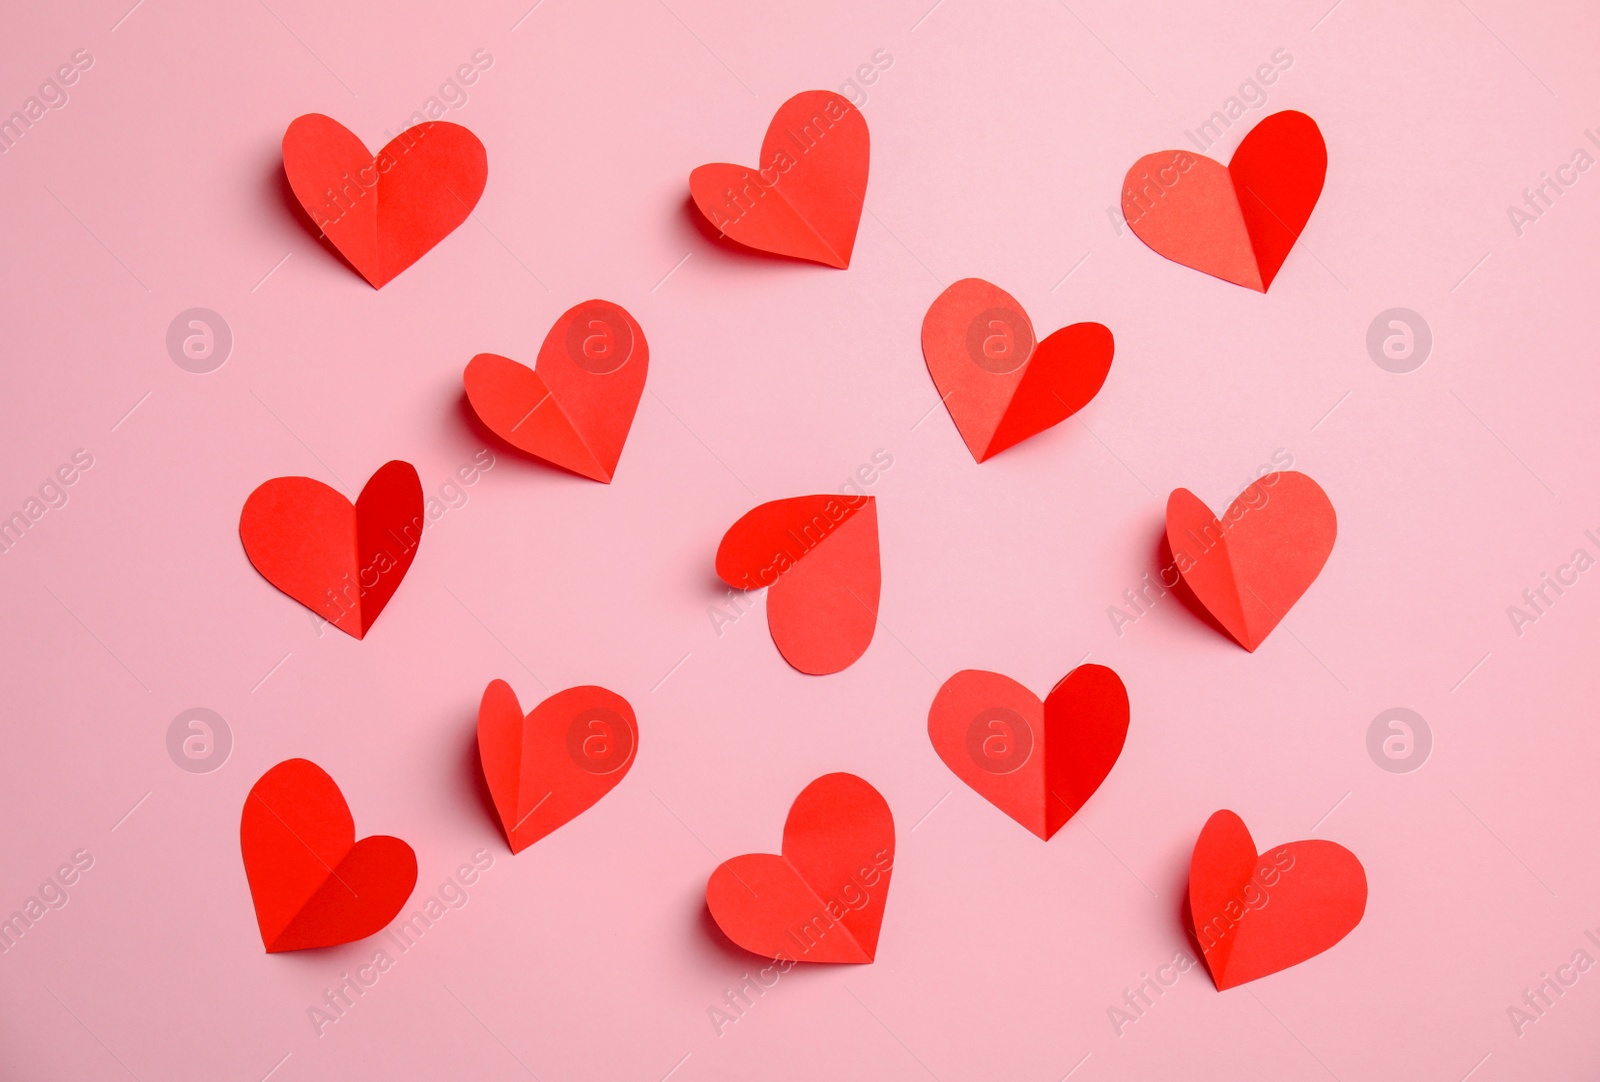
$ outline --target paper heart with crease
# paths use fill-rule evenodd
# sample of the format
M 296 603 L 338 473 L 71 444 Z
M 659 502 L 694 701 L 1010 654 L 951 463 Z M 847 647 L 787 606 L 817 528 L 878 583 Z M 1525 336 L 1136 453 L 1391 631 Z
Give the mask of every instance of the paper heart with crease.
M 335 781 L 315 763 L 297 758 L 278 763 L 260 778 L 247 795 L 241 816 L 240 839 L 242 856 L 263 943 L 268 953 L 338 945 L 374 935 L 393 919 L 414 889 L 418 868 L 412 847 L 397 838 L 378 835 L 356 840 L 353 817 Z
M 708 910 L 725 935 L 743 949 L 768 958 L 827 963 L 871 963 L 875 958 L 893 864 L 895 842 L 893 816 L 882 796 L 869 783 L 850 773 L 831 773 L 812 781 L 793 802 L 783 830 L 781 855 L 745 854 L 721 863 L 712 873 L 705 893 Z
M 449 122 L 429 122 L 407 129 L 388 143 L 377 155 L 372 155 L 358 137 L 336 121 L 319 113 L 297 117 L 286 131 L 282 144 L 285 173 L 296 199 L 337 250 L 375 288 L 380 288 L 410 266 L 464 222 L 481 197 L 487 178 L 486 152 L 481 142 L 467 129 Z
M 817 675 L 841 671 L 859 658 L 871 642 L 876 624 L 881 582 L 875 497 L 812 495 L 767 502 L 746 513 L 725 533 L 716 555 L 716 573 L 728 585 L 744 591 L 767 587 L 767 622 L 774 642 L 788 663 L 801 672 Z
M 1231 504 L 1221 521 L 1187 489 L 1175 489 L 1169 497 L 1166 516 L 1166 536 L 1177 572 L 1195 597 L 1237 643 L 1253 653 L 1315 580 L 1329 557 L 1336 538 L 1337 520 L 1331 501 L 1313 479 L 1296 471 L 1270 473 L 1253 483 Z
M 367 482 L 354 505 L 330 486 L 307 477 L 278 477 L 263 483 L 248 496 L 240 517 L 239 535 L 250 562 L 270 583 L 346 633 L 362 639 L 395 592 L 414 559 L 425 523 L 423 493 L 416 470 L 408 462 L 393 460 L 381 467 Z
M 510 685 L 498 678 L 488 685 L 481 700 L 478 721 L 478 745 L 483 773 L 510 848 L 516 854 L 590 808 L 617 785 L 632 767 L 638 742 L 637 720 L 629 703 L 620 695 L 598 686 L 572 687 L 548 697 L 525 716 Z
M 804 91 L 779 107 L 765 135 L 757 169 L 718 162 L 693 169 L 688 187 L 697 208 L 725 237 L 750 248 L 845 269 L 849 265 L 859 224 L 868 175 L 869 137 L 865 117 L 851 102 L 831 91 Z
M 954 774 L 980 795 L 1043 840 L 1048 840 L 1077 812 L 1104 781 L 1121 753 L 1129 724 L 1129 703 L 1124 685 L 1112 669 L 1098 665 L 1082 665 L 1060 680 L 1042 702 L 1021 683 L 1001 674 L 980 670 L 959 671 L 939 688 L 929 713 L 928 733 L 935 750 Z
M 590 300 L 569 309 L 552 326 L 540 348 L 534 369 L 495 354 L 479 354 L 470 361 L 463 376 L 466 393 L 474 412 L 491 431 L 516 448 L 578 474 L 607 484 L 611 481 L 644 388 L 648 367 L 648 348 L 641 327 L 623 307 L 603 300 Z
M 1358 925 L 1364 913 L 1368 891 L 1364 868 L 1352 852 L 1334 842 L 1316 839 L 1293 842 L 1258 854 L 1247 827 L 1233 811 L 1221 810 L 1210 816 L 1196 843 L 1191 860 L 1188 891 L 1188 916 L 1191 929 L 1219 992 L 1296 965 L 1333 947 Z
M 969 278 L 954 283 L 934 300 L 922 323 L 922 345 L 925 361 L 939 394 L 975 460 L 980 462 L 1065 420 L 1086 405 L 1101 389 L 1113 360 L 1114 344 L 1110 331 L 1101 324 L 1085 322 L 1062 327 L 1037 344 L 1031 321 L 1014 297 L 983 279 Z
M 1130 229 L 1151 249 L 1168 259 L 1265 294 L 1301 234 L 1323 189 L 1327 166 L 1327 150 L 1319 128 L 1307 114 L 1286 110 L 1264 118 L 1243 138 L 1228 166 L 1188 151 L 1166 150 L 1141 157 L 1127 173 L 1121 200 L 1123 214 Z

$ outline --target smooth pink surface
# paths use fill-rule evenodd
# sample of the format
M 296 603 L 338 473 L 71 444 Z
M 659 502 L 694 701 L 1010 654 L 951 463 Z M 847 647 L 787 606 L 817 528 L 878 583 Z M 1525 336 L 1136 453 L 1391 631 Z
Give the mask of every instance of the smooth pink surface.
M 1518 237 L 1505 209 L 1583 147 L 1600 117 L 1592 4 L 1181 4 L 908 2 L 763 6 L 702 0 L 474 4 L 146 1 L 109 4 L 11 6 L 0 52 L 0 114 L 9 114 L 79 47 L 95 56 L 69 96 L 0 158 L 4 355 L 0 376 L 0 514 L 10 515 L 79 447 L 95 463 L 0 561 L 6 752 L 0 760 L 0 917 L 17 908 L 81 847 L 95 863 L 0 961 L 2 1073 L 21 1080 L 438 1078 L 673 1079 L 1462 1079 L 1587 1078 L 1600 1064 L 1600 970 L 1585 974 L 1519 1037 L 1506 1013 L 1599 926 L 1600 572 L 1588 571 L 1518 637 L 1505 610 L 1600 531 L 1594 293 L 1600 261 L 1600 173 L 1589 171 Z M 383 942 L 275 958 L 262 953 L 237 846 L 240 803 L 267 766 L 309 757 L 336 776 L 363 829 L 405 837 L 420 859 L 415 909 L 482 846 L 493 866 L 319 1038 L 306 1013 Z M 817 775 L 843 769 L 882 791 L 900 824 L 891 901 L 874 965 L 787 973 L 719 1036 L 707 1012 L 761 962 L 726 944 L 704 916 L 705 880 L 722 858 L 773 849 L 793 795 Z M 1208 153 L 1226 160 L 1251 119 L 1288 107 L 1315 117 L 1329 145 L 1328 187 L 1267 297 L 1165 261 L 1108 218 L 1132 161 L 1177 146 L 1280 47 L 1295 61 Z M 495 58 L 449 118 L 489 148 L 489 183 L 472 219 L 378 293 L 302 228 L 280 175 L 279 140 L 294 116 L 320 110 L 378 146 L 480 47 Z M 1236 809 L 1260 840 L 1329 838 L 1359 855 L 1372 889 L 1363 923 L 1326 955 L 1226 994 L 1193 968 L 1118 1036 L 1107 1010 L 1180 951 L 1185 870 L 1197 832 L 1217 807 Z M 838 489 L 881 447 L 894 464 L 873 474 L 883 536 L 882 629 L 859 663 L 819 679 L 784 664 L 757 609 L 715 632 L 713 554 L 726 526 L 761 500 Z M 486 445 L 496 462 L 432 528 L 405 581 L 365 642 L 322 628 L 251 569 L 235 533 L 242 500 L 266 477 L 305 473 L 346 492 L 391 457 L 415 462 L 431 497 Z M 1047 846 L 957 782 L 926 742 L 926 710 L 944 677 L 987 667 L 1041 690 L 1086 655 L 1122 675 L 1133 719 L 1117 769 Z M 1248 655 L 1168 595 L 1118 636 L 1106 611 L 1157 565 L 1165 495 L 1180 485 L 1223 508 L 1281 447 L 1331 495 L 1341 535 L 1325 571 L 1261 650 Z M 839 88 L 881 48 L 895 59 L 865 91 L 874 165 L 849 271 L 774 261 L 716 245 L 686 206 L 690 169 L 752 146 L 779 103 L 803 88 Z M 652 372 L 616 483 L 602 487 L 504 451 L 471 425 L 458 380 L 476 352 L 530 357 L 560 311 L 592 295 L 626 305 L 650 337 Z M 936 402 L 917 334 L 931 298 L 969 274 L 1004 283 L 1041 328 L 1094 319 L 1117 335 L 1117 362 L 1102 392 L 1075 418 L 979 467 Z M 596 807 L 512 859 L 479 789 L 473 737 L 478 694 L 497 676 L 534 702 L 552 689 L 598 682 L 634 703 L 643 740 L 631 775 Z M 224 368 L 194 376 L 166 356 L 166 326 L 193 305 L 223 313 L 236 339 Z M 1426 717 L 1436 745 L 1421 771 L 1393 776 L 1368 759 L 1367 724 L 1394 705 Z M 179 771 L 164 748 L 168 722 L 193 705 L 222 713 L 236 746 L 214 774 Z M 1372 317 L 1403 305 L 1432 324 L 1434 355 L 1407 376 L 1379 370 L 1364 347 Z

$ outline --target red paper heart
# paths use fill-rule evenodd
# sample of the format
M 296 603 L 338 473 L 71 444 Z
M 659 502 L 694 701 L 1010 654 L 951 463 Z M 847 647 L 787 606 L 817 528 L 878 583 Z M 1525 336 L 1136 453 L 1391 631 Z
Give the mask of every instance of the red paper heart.
M 583 476 L 610 483 L 644 388 L 648 367 L 648 349 L 641 327 L 622 306 L 593 299 L 569 309 L 553 325 L 540 348 L 535 370 L 495 354 L 479 354 L 467 365 L 463 380 L 472 409 L 490 430 L 517 448 Z
M 488 685 L 481 700 L 478 723 L 478 743 L 483 772 L 510 847 L 515 854 L 587 810 L 619 783 L 632 766 L 638 742 L 637 722 L 630 704 L 621 696 L 598 686 L 579 686 L 552 695 L 524 716 L 513 689 L 498 678 Z
M 716 556 L 716 572 L 726 584 L 746 591 L 769 586 L 767 602 L 769 630 L 781 654 L 796 670 L 815 675 L 840 671 L 858 659 L 869 645 L 875 630 L 881 583 L 875 497 L 814 495 L 766 502 L 742 516 L 724 535 Z
M 881 795 L 867 782 L 849 773 L 832 773 L 816 779 L 801 792 L 792 805 L 783 830 L 782 855 L 745 854 L 721 863 L 707 883 L 706 904 L 719 927 L 738 946 L 764 957 L 812 962 L 870 963 L 875 957 L 894 858 L 894 827 L 892 813 Z
M 846 99 L 830 91 L 809 91 L 795 95 L 779 108 L 765 134 L 757 170 L 721 162 L 699 166 L 690 173 L 690 193 L 699 210 L 729 239 L 758 250 L 843 268 L 849 266 L 859 222 L 868 175 L 869 137 L 864 115 Z
M 1266 292 L 1304 228 L 1322 192 L 1327 166 L 1326 146 L 1315 121 L 1301 112 L 1283 111 L 1266 117 L 1243 138 L 1229 166 L 1187 151 L 1163 151 L 1141 157 L 1126 174 L 1121 209 L 1130 228 L 1150 248 L 1169 259 L 1236 284 Z
M 240 826 L 241 852 L 263 942 L 268 953 L 336 945 L 373 935 L 393 919 L 415 887 L 417 867 L 414 851 L 405 842 L 389 836 L 370 836 L 356 841 L 353 818 L 336 782 L 317 765 L 305 759 L 289 759 L 274 766 L 255 783 L 245 801 Z
M 296 199 L 336 248 L 374 288 L 380 288 L 414 263 L 465 220 L 483 193 L 487 177 L 486 151 L 480 141 L 466 128 L 448 122 L 429 122 L 411 127 L 389 142 L 377 156 L 371 155 L 359 138 L 335 120 L 317 113 L 294 119 L 283 138 L 284 169 Z
M 240 537 L 250 562 L 270 583 L 347 633 L 362 639 L 394 593 L 414 559 L 424 526 L 422 489 L 414 466 L 396 459 L 382 466 L 368 481 L 354 505 L 329 486 L 307 477 L 277 477 L 262 484 L 248 496 L 240 517 Z
M 1196 496 L 1182 488 L 1172 491 L 1167 507 L 1166 534 L 1176 569 L 1196 598 L 1241 646 L 1253 652 L 1315 580 L 1332 550 L 1338 525 L 1331 501 L 1316 482 L 1304 474 L 1291 471 L 1269 474 L 1249 486 L 1231 505 L 1220 522 Z
M 1188 896 L 1190 925 L 1218 990 L 1234 987 L 1295 965 L 1331 948 L 1355 928 L 1363 916 L 1367 898 L 1367 880 L 1361 863 L 1348 849 L 1329 841 L 1313 839 L 1289 843 L 1258 855 L 1248 829 L 1234 812 L 1222 809 L 1211 816 L 1200 833 L 1191 860 Z
M 1111 332 L 1099 323 L 1078 323 L 1059 329 L 1037 344 L 1031 322 L 1019 303 L 1006 292 L 979 278 L 957 281 L 934 300 L 922 323 L 922 346 L 926 364 L 945 405 L 975 460 L 980 462 L 1063 421 L 1082 408 L 1098 393 L 1108 374 L 1114 349 Z
M 1129 703 L 1124 685 L 1114 671 L 1098 664 L 1078 667 L 1057 683 L 1043 703 L 1023 685 L 1001 674 L 980 670 L 962 670 L 940 687 L 929 713 L 928 730 L 933 747 L 953 773 L 991 803 L 1039 837 L 1048 841 L 1083 805 L 1106 778 L 1123 749 L 1129 722 Z

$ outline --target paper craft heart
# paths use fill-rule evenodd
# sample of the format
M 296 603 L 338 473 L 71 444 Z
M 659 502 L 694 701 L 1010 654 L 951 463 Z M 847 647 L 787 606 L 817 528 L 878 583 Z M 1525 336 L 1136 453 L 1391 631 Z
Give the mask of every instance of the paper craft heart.
M 1290 967 L 1328 950 L 1355 928 L 1363 916 L 1367 898 L 1367 880 L 1361 863 L 1349 850 L 1333 842 L 1314 839 L 1289 843 L 1258 855 L 1248 829 L 1234 812 L 1222 809 L 1211 816 L 1199 836 L 1191 860 L 1188 895 L 1190 925 L 1219 992 Z
M 750 248 L 845 269 L 850 263 L 868 178 L 869 138 L 865 117 L 848 100 L 830 91 L 809 91 L 795 95 L 778 109 L 763 140 L 758 169 L 723 163 L 701 165 L 690 173 L 690 193 L 697 207 L 726 237 Z
M 876 625 L 881 583 L 875 497 L 812 495 L 767 502 L 746 513 L 724 535 L 716 555 L 716 574 L 729 585 L 745 591 L 771 586 L 767 597 L 768 623 L 772 638 L 785 659 L 797 670 L 815 675 L 839 672 L 859 658 L 870 644 Z
M 357 136 L 324 114 L 309 114 L 293 120 L 283 138 L 284 169 L 290 185 L 301 206 L 350 264 L 375 288 L 380 288 L 414 263 L 465 220 L 479 200 L 487 180 L 486 152 L 480 141 L 466 128 L 447 122 L 429 122 L 408 128 L 373 156 Z
M 1335 511 L 1325 492 L 1309 476 L 1293 471 L 1269 474 L 1255 482 L 1233 501 L 1220 522 L 1195 495 L 1182 488 L 1172 491 L 1167 505 L 1166 535 L 1178 573 L 1195 596 L 1233 639 L 1250 652 L 1255 650 L 1314 581 L 1330 555 L 1338 531 Z
M 553 325 L 540 348 L 535 369 L 495 354 L 479 354 L 468 364 L 464 376 L 466 394 L 475 413 L 493 433 L 519 449 L 593 480 L 610 483 L 644 388 L 648 367 L 648 349 L 641 327 L 622 306 L 593 299 L 567 310 Z
M 337 945 L 368 937 L 389 924 L 416 886 L 417 866 L 414 851 L 405 842 L 389 836 L 370 836 L 356 841 L 353 817 L 335 781 L 317 765 L 305 759 L 291 759 L 275 765 L 256 782 L 245 800 L 240 827 L 241 852 L 264 946 L 269 953 Z
M 1326 145 L 1316 123 L 1302 112 L 1284 111 L 1265 117 L 1242 140 L 1228 166 L 1188 151 L 1167 150 L 1141 157 L 1126 174 L 1121 207 L 1130 229 L 1152 250 L 1174 261 L 1247 288 L 1266 292 L 1303 230 L 1323 189 L 1327 165 Z
M 1057 330 L 1036 345 L 1033 327 L 1021 305 L 1006 292 L 982 279 L 968 278 L 955 283 L 935 298 L 922 323 L 922 346 L 926 364 L 944 403 L 975 460 L 980 462 L 1065 420 L 1089 402 L 1100 390 L 1110 369 L 1114 348 L 1111 332 L 1099 323 L 1077 323 Z
M 802 791 L 792 805 L 783 830 L 782 855 L 750 854 L 735 857 L 718 866 L 709 879 L 706 895 L 708 909 L 722 931 L 738 946 L 764 957 L 797 962 L 870 963 L 875 957 L 893 864 L 895 840 L 892 813 L 880 793 L 864 780 L 847 772 L 820 776 Z
M 263 483 L 249 495 L 241 513 L 239 533 L 249 560 L 269 582 L 346 633 L 362 639 L 394 593 L 414 559 L 424 526 L 422 489 L 414 466 L 396 459 L 382 466 L 368 481 L 354 505 L 326 484 L 307 477 L 279 477 Z
M 630 705 L 623 697 L 598 686 L 574 687 L 552 695 L 524 716 L 514 691 L 504 680 L 490 682 L 481 700 L 478 722 L 478 744 L 483 772 L 510 847 L 516 854 L 588 809 L 615 787 L 631 768 L 638 743 L 637 721 Z
M 959 671 L 940 687 L 929 713 L 928 730 L 933 747 L 953 773 L 983 797 L 1040 838 L 1048 841 L 1082 806 L 1104 781 L 1123 749 L 1129 723 L 1129 703 L 1124 685 L 1114 671 L 1098 664 L 1077 667 L 1055 685 L 1043 703 L 1023 685 L 1001 674 L 980 670 Z

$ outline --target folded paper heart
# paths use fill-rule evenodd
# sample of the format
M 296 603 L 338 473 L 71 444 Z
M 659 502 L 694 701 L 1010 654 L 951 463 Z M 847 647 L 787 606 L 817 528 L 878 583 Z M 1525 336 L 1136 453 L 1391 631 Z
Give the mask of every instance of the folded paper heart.
M 648 367 L 648 349 L 641 327 L 623 307 L 603 300 L 590 300 L 567 310 L 552 326 L 539 350 L 535 370 L 495 354 L 478 354 L 463 373 L 466 393 L 474 412 L 492 432 L 520 450 L 591 479 L 610 483 L 644 388 Z
M 745 591 L 767 587 L 768 628 L 781 654 L 796 670 L 815 675 L 840 671 L 856 661 L 870 645 L 876 625 L 881 583 L 875 497 L 811 495 L 767 502 L 746 513 L 725 533 L 716 555 L 716 574 L 729 585 Z
M 394 918 L 416 885 L 417 867 L 414 851 L 405 842 L 389 836 L 370 836 L 356 841 L 353 817 L 335 781 L 317 765 L 305 759 L 291 759 L 275 765 L 257 781 L 244 801 L 240 828 L 241 851 L 263 943 L 268 953 L 338 945 L 374 935 Z
M 406 129 L 374 157 L 356 135 L 324 114 L 307 114 L 291 122 L 282 143 L 285 174 L 298 202 L 346 260 L 376 289 L 383 286 L 422 257 L 467 218 L 483 193 L 487 177 L 486 152 L 481 142 L 466 128 L 447 122 L 429 122 Z
M 1078 323 L 1059 329 L 1037 344 L 1032 325 L 1021 305 L 1006 292 L 983 280 L 970 277 L 957 282 L 940 294 L 929 308 L 922 325 L 922 347 L 925 361 L 939 394 L 975 460 L 980 462 L 1065 420 L 1086 405 L 1100 391 L 1109 371 L 1115 346 L 1110 331 L 1099 323 Z
M 1331 552 L 1337 533 L 1336 514 L 1327 496 L 1317 483 L 1305 474 L 1289 471 L 1270 473 L 1248 486 L 1219 521 L 1196 496 L 1182 488 L 1172 491 L 1167 505 L 1166 534 L 1176 569 L 1194 596 L 1236 642 L 1252 653 L 1315 580 Z
M 1141 157 L 1127 173 L 1120 204 L 1129 228 L 1151 249 L 1169 259 L 1233 283 L 1266 293 L 1302 232 L 1320 196 L 1328 167 L 1325 142 L 1315 122 L 1304 113 L 1285 111 L 1266 116 L 1242 140 L 1229 165 L 1186 151 L 1165 150 Z
M 1333 842 L 1316 839 L 1293 842 L 1259 854 L 1245 824 L 1233 811 L 1219 810 L 1207 821 L 1198 839 L 1191 860 L 1188 891 L 1188 914 L 1191 928 L 1219 992 L 1293 966 L 1331 948 L 1356 927 L 1364 913 L 1368 890 L 1364 868 L 1351 851 Z
M 637 722 L 630 704 L 621 696 L 598 686 L 573 687 L 548 697 L 524 717 L 515 693 L 504 680 L 490 682 L 481 700 L 478 722 L 478 744 L 483 772 L 510 848 L 516 854 L 588 809 L 618 784 L 632 766 L 638 742 Z
M 1082 665 L 1060 680 L 1042 702 L 1021 684 L 1001 674 L 980 670 L 962 670 L 947 680 L 938 690 L 929 714 L 928 733 L 935 750 L 953 773 L 980 795 L 1043 840 L 1048 840 L 1077 812 L 1104 781 L 1122 751 L 1129 723 L 1129 703 L 1125 688 L 1113 669 L 1098 665 Z
M 699 166 L 690 173 L 690 193 L 700 212 L 728 238 L 750 248 L 845 269 L 849 266 L 861 214 L 869 166 L 869 134 L 864 116 L 848 100 L 830 91 L 809 91 L 795 95 L 779 108 L 767 130 L 756 169 L 721 162 Z
M 869 783 L 849 773 L 832 773 L 812 781 L 795 800 L 784 825 L 781 855 L 749 854 L 735 857 L 716 867 L 707 885 L 707 908 L 722 931 L 737 945 L 760 956 L 793 962 L 870 963 L 875 957 L 892 869 L 895 843 L 892 812 L 880 794 Z
M 250 494 L 241 513 L 239 532 L 244 549 L 252 564 L 270 583 L 345 632 L 361 640 L 395 592 L 414 559 L 424 526 L 422 488 L 414 466 L 396 459 L 382 466 L 368 481 L 354 505 L 330 486 L 306 477 L 278 477 L 263 483 Z

